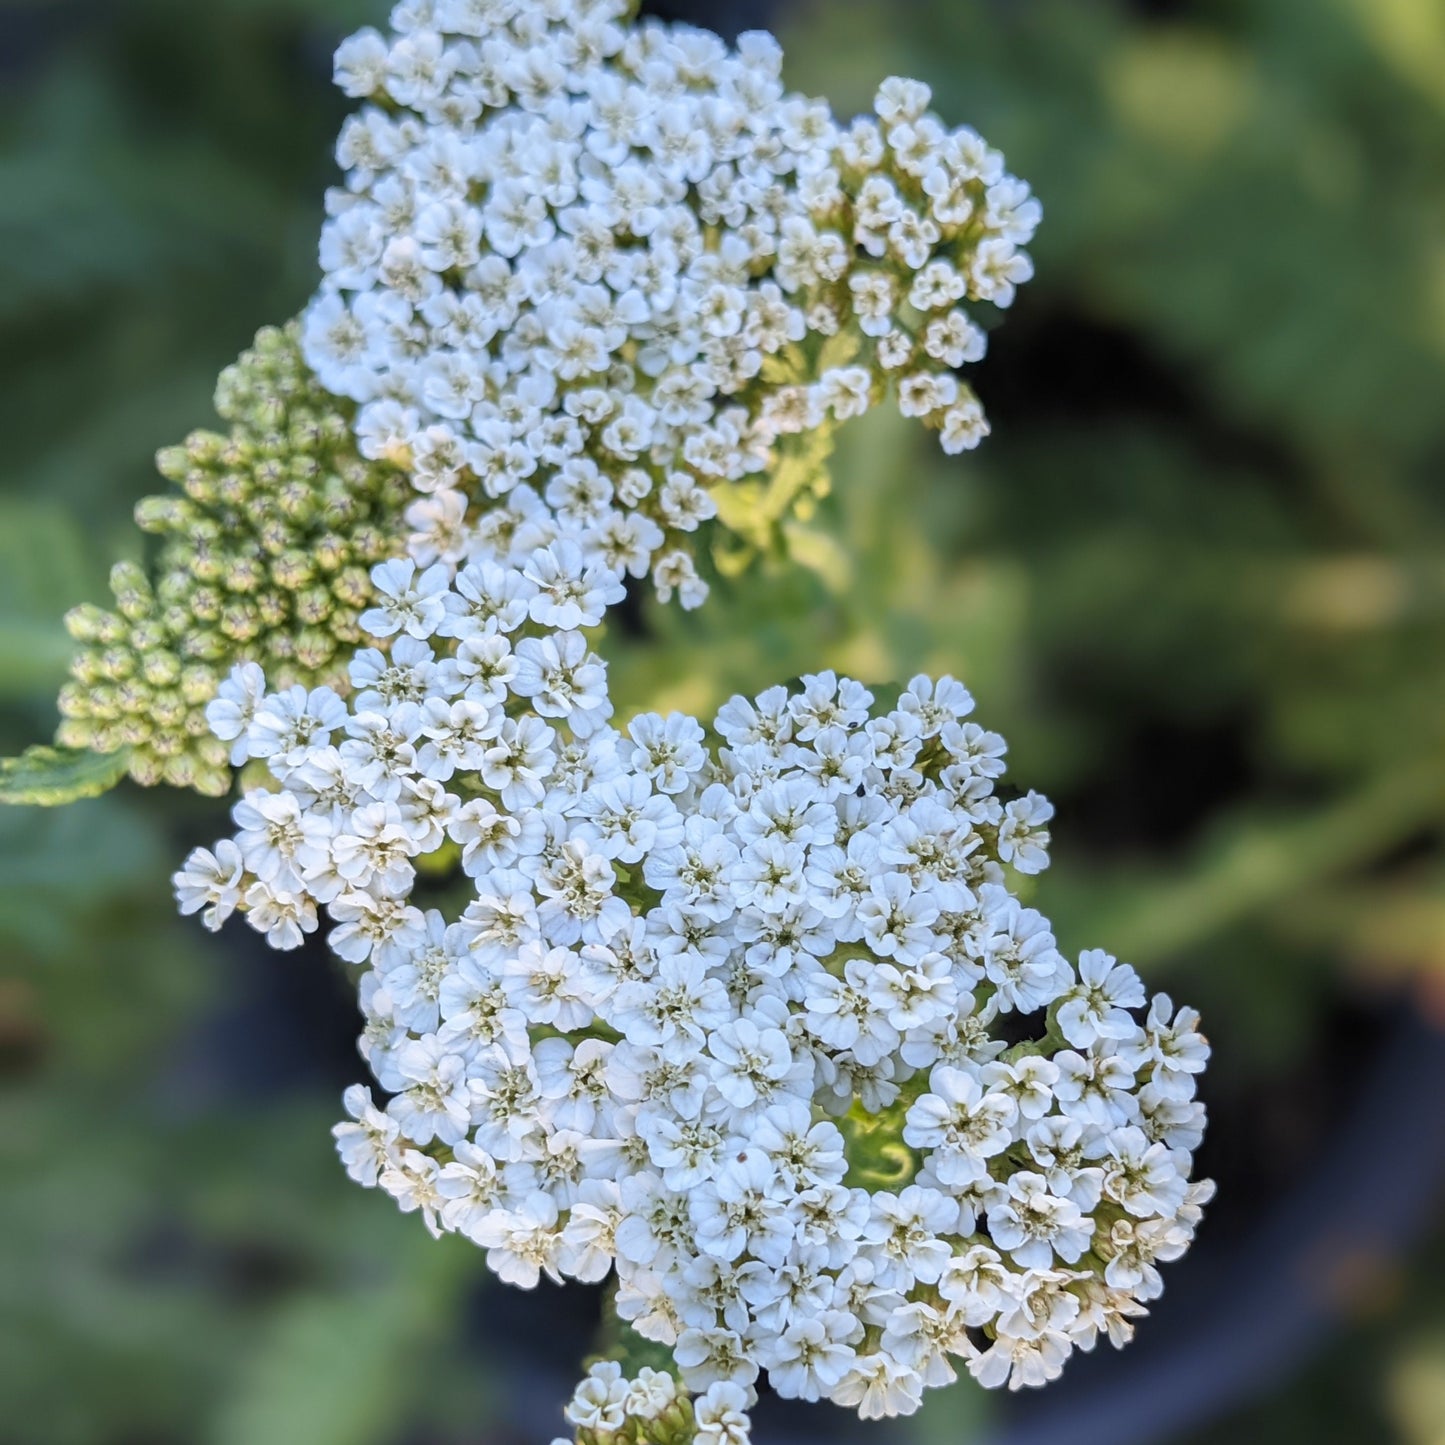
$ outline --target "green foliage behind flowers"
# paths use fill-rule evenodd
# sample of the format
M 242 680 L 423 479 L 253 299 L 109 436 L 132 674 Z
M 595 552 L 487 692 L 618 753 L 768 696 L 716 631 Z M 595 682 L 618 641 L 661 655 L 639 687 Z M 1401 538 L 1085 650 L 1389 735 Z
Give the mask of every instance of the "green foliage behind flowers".
M 361 635 L 356 621 L 372 596 L 369 568 L 401 548 L 401 510 L 410 490 L 404 474 L 388 463 L 364 460 L 355 449 L 348 407 L 319 389 L 300 358 L 295 326 L 260 331 L 254 346 L 220 376 L 215 410 L 232 425 L 228 434 L 200 431 L 158 455 L 159 469 L 180 493 L 144 499 L 135 510 L 139 527 L 164 539 L 152 574 L 134 562 L 118 563 L 110 576 L 116 611 L 83 605 L 69 612 L 66 625 L 80 647 L 61 697 L 61 745 L 108 754 L 127 749 L 130 775 L 143 784 L 168 783 L 219 796 L 231 786 L 226 745 L 209 733 L 204 708 L 237 662 L 258 661 L 276 685 L 343 686 L 351 649 Z
M 933 81 L 943 116 L 977 123 L 1035 183 L 1047 212 L 1031 284 L 979 383 L 995 434 L 962 468 L 935 460 L 930 439 L 882 414 L 839 436 L 837 487 L 808 540 L 843 537 L 815 577 L 757 569 L 694 615 L 648 605 L 646 648 L 609 637 L 614 683 L 628 706 L 710 711 L 731 690 L 829 663 L 875 680 L 921 668 L 962 672 L 1012 742 L 1018 768 L 1068 806 L 1045 904 L 1071 939 L 1108 938 L 1207 1007 L 1222 1056 L 1211 1103 L 1231 1129 L 1227 1078 L 1274 1131 L 1219 1135 L 1303 1175 L 1312 1156 L 1290 1062 L 1329 1046 L 1323 1023 L 1350 999 L 1347 970 L 1405 974 L 1430 991 L 1445 953 L 1445 879 L 1437 786 L 1445 753 L 1445 488 L 1438 419 L 1445 383 L 1441 53 L 1436 0 L 1187 0 L 1167 7 L 1052 0 L 823 0 L 777 11 L 797 84 L 848 110 L 889 67 Z M 4 1052 L 7 1185 L 0 1193 L 0 1434 L 34 1445 L 291 1445 L 318 1419 L 348 1422 L 348 1445 L 506 1438 L 482 1416 L 490 1384 L 462 1337 L 453 1295 L 433 1289 L 423 1331 L 317 1368 L 395 1302 L 431 1243 L 345 1180 L 319 1144 L 336 1109 L 334 1080 L 289 1082 L 270 1097 L 156 1124 L 176 1084 L 163 1070 L 253 961 L 220 959 L 176 920 L 165 876 L 178 846 L 215 831 L 182 793 L 118 795 L 35 821 L 0 814 L 0 932 Z M 146 454 L 202 420 L 215 372 L 261 322 L 294 314 L 313 288 L 319 196 L 344 101 L 326 86 L 326 58 L 339 36 L 384 16 L 371 0 L 154 0 L 70 8 L 33 3 L 0 7 L 4 241 L 0 246 L 4 510 L 0 517 L 0 725 L 7 750 L 48 734 L 71 648 L 58 619 L 75 598 L 102 595 L 97 560 L 140 555 L 129 509 L 153 485 Z M 1408 1306 L 1344 1334 L 1327 1363 L 1188 1440 L 1438 1443 L 1440 1251 L 1414 1258 L 1398 1284 Z M 971 1397 L 950 1391 L 907 1439 L 963 1441 Z M 1357 1062 L 1353 1032 L 1329 1062 L 1342 1079 Z M 350 1317 L 328 1333 L 320 1297 Z M 158 1266 L 156 1240 L 185 1242 Z

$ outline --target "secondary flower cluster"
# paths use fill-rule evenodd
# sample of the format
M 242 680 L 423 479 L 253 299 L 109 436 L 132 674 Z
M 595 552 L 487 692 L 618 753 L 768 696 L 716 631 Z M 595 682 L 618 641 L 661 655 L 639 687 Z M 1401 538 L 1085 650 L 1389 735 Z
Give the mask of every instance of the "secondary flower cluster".
M 983 1384 L 1041 1384 L 1103 1331 L 1118 1343 L 1160 1285 L 1156 1265 L 1186 1249 L 1208 1187 L 1188 1183 L 1204 1113 L 1192 1097 L 1207 1051 L 1191 1013 L 1158 998 L 1141 1024 L 1144 993 L 1133 971 L 1096 951 L 1073 966 L 1058 952 L 1046 920 L 1013 897 L 1008 879 L 1046 866 L 1050 806 L 1035 794 L 1000 800 L 1003 740 L 968 720 L 973 700 L 958 682 L 917 677 L 886 712 L 860 684 L 825 673 L 722 709 L 715 754 L 694 719 L 642 715 L 623 734 L 610 727 L 605 670 L 583 638 L 621 588 L 566 541 L 552 541 L 519 570 L 475 562 L 448 585 L 445 568 L 384 563 L 367 630 L 395 638 L 390 657 L 364 650 L 352 665 L 353 709 L 325 689 L 265 695 L 259 674 L 241 674 L 211 709 L 237 760 L 265 757 L 280 790 L 251 792 L 236 806 L 237 837 L 192 858 L 177 880 L 184 907 L 216 926 L 237 906 L 280 947 L 294 946 L 328 909 L 335 952 L 362 964 L 363 1052 L 388 1103 L 355 1089 L 337 1139 L 352 1175 L 480 1245 L 503 1280 L 527 1288 L 540 1277 L 618 1278 L 617 1310 L 643 1336 L 670 1346 L 688 1388 L 751 1386 L 763 1368 L 779 1393 L 852 1405 L 867 1417 L 909 1411 L 962 1360 Z M 451 845 L 474 886 L 453 918 L 415 903 L 416 861 Z
M 159 470 L 181 493 L 145 499 L 136 509 L 137 524 L 164 539 L 152 571 L 124 562 L 111 572 L 116 612 L 86 604 L 67 615 L 67 627 L 80 646 L 61 697 L 60 743 L 108 754 L 128 747 L 130 772 L 141 784 L 168 783 L 220 796 L 232 785 L 224 745 L 210 734 L 204 710 L 236 662 L 255 658 L 277 684 L 341 681 L 359 636 L 358 617 L 372 594 L 368 571 L 378 560 L 402 551 L 401 512 L 411 494 L 402 474 L 389 464 L 361 458 L 352 435 L 353 408 L 321 391 L 300 358 L 296 326 L 267 330 L 219 380 L 215 408 L 232 425 L 228 435 L 202 431 L 158 455 Z
M 442 530 L 465 529 L 468 506 L 527 487 L 588 550 L 637 556 L 633 570 L 694 606 L 706 595 L 684 537 L 714 513 L 760 546 L 795 504 L 827 485 L 818 464 L 778 465 L 815 435 L 866 410 L 889 389 L 953 451 L 975 445 L 987 429 L 977 401 L 954 371 L 984 354 L 984 334 L 961 306 L 967 300 L 1006 306 L 1032 267 L 1022 250 L 1039 220 L 1039 206 L 973 130 L 948 130 L 928 113 L 928 87 L 899 79 L 883 84 L 874 116 L 840 129 L 825 104 L 783 92 L 779 46 L 762 32 L 744 35 L 735 51 L 692 27 L 627 23 L 627 0 L 403 0 L 388 36 L 366 29 L 340 47 L 335 74 L 348 95 L 369 102 L 345 126 L 337 151 L 347 182 L 330 193 L 320 252 L 325 281 L 305 320 L 305 353 L 328 389 L 357 401 L 362 452 L 404 462 Z
M 668 1373 L 645 1367 L 633 1378 L 624 1378 L 620 1364 L 606 1361 L 593 1366 L 579 1386 L 564 1415 L 575 1428 L 577 1445 L 749 1445 L 748 1396 L 742 1388 L 725 1382 L 715 1384 L 694 1401 L 678 1389 L 676 1379 Z M 573 1445 L 561 1438 L 552 1445 Z

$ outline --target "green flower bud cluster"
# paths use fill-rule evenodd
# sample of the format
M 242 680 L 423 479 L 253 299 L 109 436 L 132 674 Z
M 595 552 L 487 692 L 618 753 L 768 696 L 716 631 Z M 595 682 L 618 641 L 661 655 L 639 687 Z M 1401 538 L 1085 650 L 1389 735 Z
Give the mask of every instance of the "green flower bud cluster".
M 86 604 L 67 614 L 67 629 L 80 646 L 60 698 L 60 745 L 111 754 L 128 748 L 129 772 L 142 785 L 166 783 L 220 796 L 231 784 L 226 745 L 209 733 L 204 710 L 224 678 L 239 661 L 260 662 L 272 687 L 345 685 L 346 665 L 360 636 L 358 618 L 371 600 L 370 568 L 403 548 L 400 514 L 411 494 L 405 475 L 390 464 L 362 459 L 353 441 L 353 411 L 320 388 L 300 356 L 298 327 L 262 329 L 250 350 L 220 376 L 214 402 L 230 433 L 202 431 L 157 455 L 158 469 L 179 490 L 143 500 L 135 510 L 138 526 L 162 539 L 152 568 L 122 562 L 111 571 L 114 611 Z

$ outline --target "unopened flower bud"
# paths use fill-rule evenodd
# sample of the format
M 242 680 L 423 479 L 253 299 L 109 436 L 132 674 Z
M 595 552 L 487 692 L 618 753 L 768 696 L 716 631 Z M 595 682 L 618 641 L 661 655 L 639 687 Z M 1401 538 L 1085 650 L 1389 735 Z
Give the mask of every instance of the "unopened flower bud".
M 231 424 L 228 435 L 202 429 L 156 455 L 159 472 L 182 490 L 142 501 L 135 510 L 139 527 L 162 540 L 151 573 L 128 561 L 113 569 L 114 613 L 88 604 L 69 613 L 66 627 L 80 646 L 62 699 L 62 742 L 106 751 L 129 746 L 133 777 L 220 793 L 230 785 L 227 749 L 208 733 L 203 711 L 235 661 L 254 658 L 278 684 L 348 686 L 342 646 L 358 636 L 357 617 L 373 596 L 367 567 L 401 550 L 406 534 L 399 517 L 412 491 L 388 466 L 362 458 L 354 441 L 351 408 L 322 392 L 300 357 L 296 326 L 262 331 L 253 349 L 222 374 L 216 389 L 217 411 Z
M 152 605 L 153 596 L 148 580 L 140 567 L 132 562 L 120 562 L 113 567 L 109 581 L 119 609 L 129 621 L 136 621 L 148 615 Z
M 157 687 L 165 687 L 177 682 L 181 672 L 181 663 L 174 654 L 167 652 L 150 652 L 141 658 L 141 674 L 147 683 Z

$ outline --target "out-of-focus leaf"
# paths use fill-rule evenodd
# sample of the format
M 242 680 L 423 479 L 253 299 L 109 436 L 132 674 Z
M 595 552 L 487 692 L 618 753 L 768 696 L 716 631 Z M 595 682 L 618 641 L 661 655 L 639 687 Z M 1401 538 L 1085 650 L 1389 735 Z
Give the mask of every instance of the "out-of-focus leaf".
M 1049 880 L 1046 894 L 1058 922 L 1081 939 L 1106 940 L 1112 951 L 1156 966 L 1207 943 L 1265 909 L 1362 864 L 1404 842 L 1445 813 L 1445 769 L 1434 759 L 1403 765 L 1332 804 L 1279 818 L 1242 820 L 1166 875 L 1131 869 L 1112 881 L 1107 875 L 1088 879 L 1075 867 L 1072 880 Z
M 1396 880 L 1314 890 L 1293 899 L 1271 913 L 1270 920 L 1274 934 L 1309 949 L 1339 951 L 1359 969 L 1377 978 L 1425 976 L 1437 987 L 1445 972 L 1445 879 L 1428 877 L 1420 880 Z
M 100 588 L 100 573 L 73 516 L 58 506 L 19 499 L 0 498 L 0 700 L 12 701 L 53 694 L 66 675 L 73 648 L 63 624 L 64 613 Z
M 985 1434 L 985 1426 L 995 1412 L 992 1393 L 977 1385 L 964 1370 L 956 1384 L 926 1391 L 921 1409 L 914 1418 L 911 1438 L 919 1445 L 963 1445 Z
M 1391 1411 L 1399 1430 L 1402 1445 L 1438 1445 L 1445 1436 L 1445 1339 L 1432 1330 L 1429 1334 L 1412 1342 L 1393 1363 L 1388 1383 L 1388 1398 Z
M 1372 45 L 1402 76 L 1428 96 L 1441 112 L 1445 114 L 1445 11 L 1433 0 L 1347 0 L 1364 34 Z
M 0 697 L 17 698 L 52 689 L 64 680 L 74 649 L 58 617 L 51 623 L 32 622 L 16 618 L 0 618 Z
M 412 1246 L 385 1263 L 386 1277 L 376 1287 L 300 1295 L 281 1311 L 243 1374 L 237 1394 L 222 1410 L 210 1439 L 213 1445 L 380 1445 L 392 1439 L 417 1391 L 417 1367 L 430 1343 L 446 1336 L 459 1286 L 470 1277 L 468 1254 L 459 1260 L 456 1241 L 431 1241 L 418 1229 Z
M 92 584 L 99 570 L 74 515 L 55 505 L 19 497 L 0 497 L 0 612 L 53 623 L 57 635 L 65 635 L 59 621 L 63 611 L 75 603 L 88 585 Z
M 99 796 L 113 788 L 126 774 L 129 758 L 124 750 L 108 755 L 81 749 L 60 748 L 37 745 L 15 758 L 0 759 L 0 804 L 53 807 Z
M 794 522 L 783 524 L 783 534 L 788 553 L 792 560 L 816 573 L 833 594 L 844 594 L 853 583 L 855 575 L 854 560 L 848 549 L 826 530 Z

